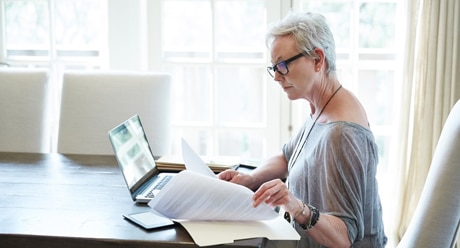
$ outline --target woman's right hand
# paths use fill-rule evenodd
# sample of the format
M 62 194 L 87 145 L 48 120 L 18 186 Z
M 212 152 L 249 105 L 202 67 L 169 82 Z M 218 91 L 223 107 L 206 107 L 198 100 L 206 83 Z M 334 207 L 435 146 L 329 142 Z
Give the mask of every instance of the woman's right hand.
M 287 162 L 284 156 L 281 152 L 265 160 L 255 169 L 249 174 L 245 174 L 232 169 L 228 169 L 218 174 L 219 179 L 238 184 L 242 185 L 254 191 L 258 189 L 262 183 L 278 178 L 286 178 L 288 173 L 287 166 Z
M 253 178 L 251 175 L 238 172 L 232 169 L 228 169 L 218 174 L 218 178 L 222 180 L 242 185 L 252 189 L 253 183 Z

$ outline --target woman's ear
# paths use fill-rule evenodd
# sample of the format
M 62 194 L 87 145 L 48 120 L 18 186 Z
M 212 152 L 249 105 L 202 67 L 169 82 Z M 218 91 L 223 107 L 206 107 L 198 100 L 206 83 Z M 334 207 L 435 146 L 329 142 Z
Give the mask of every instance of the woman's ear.
M 324 51 L 320 48 L 315 48 L 314 51 L 316 56 L 314 60 L 315 60 L 315 71 L 320 71 L 323 66 L 324 64 L 325 66 L 325 56 Z

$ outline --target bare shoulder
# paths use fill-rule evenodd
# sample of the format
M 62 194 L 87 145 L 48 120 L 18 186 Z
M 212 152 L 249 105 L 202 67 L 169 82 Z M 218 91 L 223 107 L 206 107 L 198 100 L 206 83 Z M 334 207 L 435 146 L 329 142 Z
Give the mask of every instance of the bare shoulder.
M 334 101 L 329 105 L 331 105 L 324 115 L 324 119 L 318 121 L 324 122 L 343 121 L 352 122 L 360 125 L 366 128 L 369 128 L 369 123 L 367 115 L 365 110 L 363 106 L 359 100 L 352 92 L 345 88 L 342 88 L 340 92 L 336 95 Z

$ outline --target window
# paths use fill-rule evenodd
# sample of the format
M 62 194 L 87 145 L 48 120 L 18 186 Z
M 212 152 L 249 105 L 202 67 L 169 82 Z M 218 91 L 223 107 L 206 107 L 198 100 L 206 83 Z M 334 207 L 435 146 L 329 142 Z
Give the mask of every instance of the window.
M 282 143 L 281 132 L 281 121 L 288 118 L 280 118 L 279 87 L 266 76 L 267 54 L 264 42 L 264 35 L 268 21 L 279 19 L 280 1 L 252 0 L 168 0 L 142 2 L 91 0 L 66 1 L 50 0 L 0 0 L 2 7 L 2 34 L 4 38 L 0 55 L 0 61 L 8 63 L 11 67 L 50 68 L 54 94 L 53 129 L 56 136 L 58 118 L 61 78 L 65 70 L 119 69 L 124 70 L 163 70 L 173 73 L 174 108 L 173 113 L 173 137 L 176 142 L 171 152 L 178 154 L 179 137 L 184 136 L 203 155 L 220 155 L 259 159 L 279 150 Z M 124 21 L 119 21 L 122 14 Z
M 357 95 L 365 106 L 380 149 L 381 169 L 385 171 L 388 160 L 388 149 L 394 124 L 393 110 L 397 107 L 394 98 L 398 83 L 399 47 L 397 20 L 401 20 L 401 3 L 395 0 L 380 1 L 374 0 L 296 0 L 292 6 L 284 1 L 250 0 L 164 0 L 146 3 L 150 8 L 140 3 L 127 7 L 128 2 L 109 2 L 102 0 L 61 1 L 55 0 L 1 0 L 2 46 L 0 50 L 0 61 L 8 63 L 13 67 L 49 68 L 52 73 L 57 113 L 61 76 L 64 70 L 77 69 L 129 68 L 128 64 L 143 64 L 132 60 L 146 51 L 151 54 L 147 63 L 161 65 L 155 68 L 167 71 L 173 74 L 173 136 L 176 141 L 183 135 L 203 155 L 238 156 L 244 158 L 262 158 L 277 151 L 290 134 L 287 126 L 293 125 L 295 131 L 304 118 L 305 107 L 294 103 L 288 103 L 278 86 L 266 73 L 265 68 L 269 62 L 264 37 L 268 24 L 281 18 L 291 8 L 317 11 L 324 14 L 328 19 L 336 39 L 339 76 L 343 84 Z M 120 26 L 119 13 L 125 13 L 129 25 L 138 31 L 129 34 L 131 38 L 117 43 L 117 39 L 126 35 L 115 31 L 126 32 L 132 30 Z M 136 55 L 128 58 L 129 62 L 121 63 L 126 53 L 120 52 L 123 46 L 140 47 Z M 150 23 L 143 23 L 144 18 L 155 18 Z M 290 104 L 294 109 L 291 124 Z M 180 150 L 176 142 L 173 152 Z M 149 44 L 140 40 L 147 38 Z M 123 44 L 135 39 L 132 44 Z M 112 58 L 109 67 L 109 52 Z M 147 37 L 146 32 L 154 33 Z
M 282 143 L 278 135 L 280 128 L 278 100 L 268 96 L 278 96 L 279 87 L 266 74 L 267 52 L 264 39 L 267 26 L 267 4 L 265 0 L 163 0 L 161 7 L 162 58 L 163 69 L 173 74 L 173 136 L 176 143 L 172 153 L 178 153 L 180 137 L 185 137 L 199 154 L 211 156 L 235 156 L 245 159 L 262 158 L 280 149 Z
M 391 220 L 389 212 L 384 210 L 391 209 L 391 193 L 384 186 L 393 181 L 389 163 L 390 153 L 390 145 L 398 123 L 396 111 L 398 107 L 397 97 L 401 83 L 402 53 L 404 41 L 402 42 L 405 17 L 402 13 L 404 1 L 386 0 L 297 0 L 297 7 L 306 10 L 312 10 L 323 14 L 328 20 L 336 41 L 338 77 L 342 84 L 353 92 L 358 97 L 365 108 L 379 149 L 379 161 L 378 172 L 379 188 L 384 211 L 384 219 L 387 228 L 392 227 L 389 223 Z
M 104 18 L 106 11 L 105 1 L 93 1 L 89 0 L 69 1 L 41 0 L 34 1 L 4 0 L 2 2 L 4 29 L 4 46 L 2 53 L 7 62 L 15 67 L 47 67 L 60 66 L 68 68 L 79 68 L 83 69 L 94 68 L 100 68 L 106 64 L 105 55 L 107 43 L 106 36 L 106 23 Z
M 107 64 L 107 11 L 106 0 L 81 0 L 77 1 L 47 0 L 24 1 L 18 0 L 0 0 L 0 25 L 0 30 L 3 37 L 3 43 L 0 43 L 0 62 L 7 63 L 10 67 L 21 68 L 48 68 L 50 72 L 51 84 L 52 84 L 53 108 L 51 112 L 53 127 L 53 138 L 56 139 L 62 73 L 66 70 L 89 70 L 106 68 Z
M 367 112 L 370 124 L 379 146 L 380 164 L 379 168 L 385 170 L 388 163 L 388 154 L 392 131 L 396 122 L 393 114 L 396 107 L 395 102 L 395 95 L 397 88 L 401 57 L 398 53 L 401 49 L 400 35 L 397 25 L 404 19 L 400 15 L 401 4 L 392 0 L 388 1 L 326 0 L 309 1 L 305 0 L 299 0 L 298 7 L 305 10 L 312 10 L 323 14 L 328 20 L 336 42 L 338 77 L 342 84 L 354 92 L 363 104 Z

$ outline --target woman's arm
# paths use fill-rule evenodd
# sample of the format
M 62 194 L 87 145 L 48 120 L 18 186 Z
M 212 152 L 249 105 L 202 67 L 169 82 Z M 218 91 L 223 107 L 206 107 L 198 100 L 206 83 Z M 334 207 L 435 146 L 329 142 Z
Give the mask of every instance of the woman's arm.
M 287 162 L 282 153 L 280 153 L 273 156 L 264 161 L 250 174 L 246 174 L 240 173 L 234 170 L 227 170 L 219 174 L 218 177 L 223 180 L 243 185 L 253 190 L 257 190 L 264 182 L 272 180 L 277 178 L 281 179 L 285 179 L 288 173 L 287 166 Z
M 253 197 L 255 207 L 264 202 L 269 205 L 274 206 L 280 206 L 293 217 L 297 223 L 302 224 L 309 223 L 312 215 L 311 210 L 306 206 L 288 190 L 285 183 L 278 179 L 274 179 L 261 185 L 259 189 L 255 193 Z M 349 247 L 352 245 L 348 235 L 348 231 L 346 226 L 342 219 L 332 215 L 325 214 L 321 214 L 316 224 L 310 229 L 304 231 L 313 239 L 324 246 L 329 247 Z
M 335 216 L 326 214 L 320 214 L 320 217 L 317 222 L 315 226 L 308 230 L 304 231 L 313 239 L 324 246 L 333 248 L 336 247 L 351 247 L 351 242 L 348 236 L 347 228 L 343 220 Z M 308 223 L 311 217 L 312 213 L 308 207 L 304 207 L 305 214 L 299 214 L 295 219 L 296 222 L 302 224 Z

